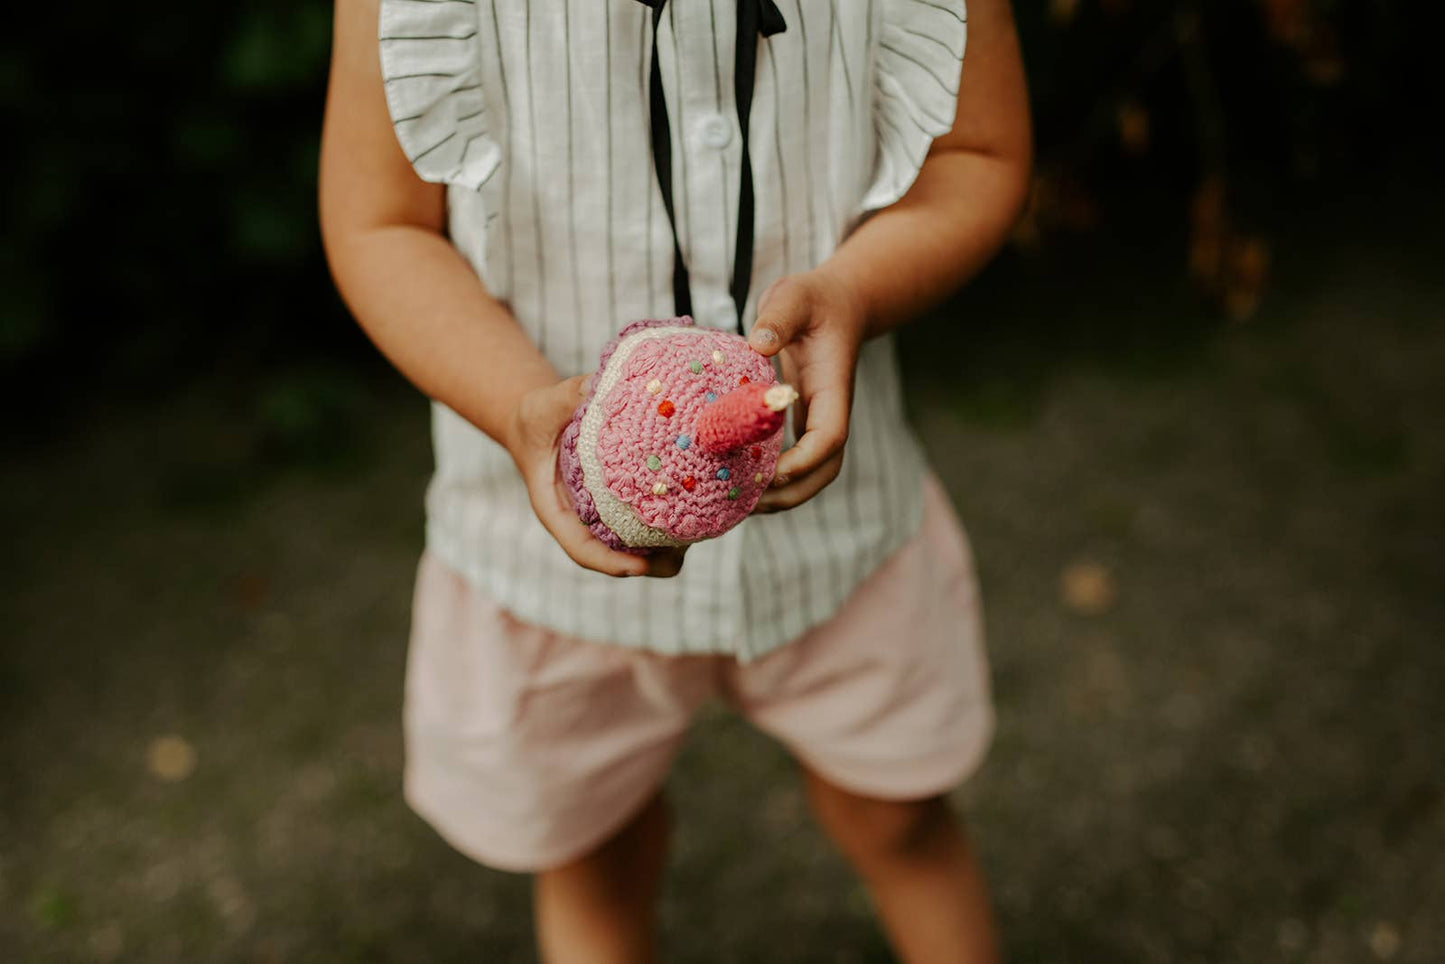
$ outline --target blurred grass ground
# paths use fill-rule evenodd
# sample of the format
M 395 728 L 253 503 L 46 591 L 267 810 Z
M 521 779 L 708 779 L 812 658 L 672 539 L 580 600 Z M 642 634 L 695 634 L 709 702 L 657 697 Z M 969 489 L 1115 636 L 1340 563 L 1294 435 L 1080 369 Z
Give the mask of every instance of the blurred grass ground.
M 1304 229 L 1257 321 L 1232 328 L 1212 322 L 1180 285 L 1174 248 L 1090 243 L 1045 265 L 1007 264 L 904 341 L 916 423 L 972 534 L 983 578 L 1000 721 L 990 761 L 960 796 L 993 882 L 1011 960 L 1046 962 L 1437 962 L 1445 958 L 1444 646 L 1445 439 L 1439 429 L 1445 348 L 1438 246 L 1392 234 Z M 90 406 L 0 466 L 8 555 L 0 618 L 0 961 L 530 961 L 526 881 L 480 869 L 452 852 L 401 803 L 399 706 L 410 593 L 428 459 L 425 405 L 394 380 L 321 369 L 217 380 L 161 402 Z M 728 714 L 703 717 L 672 778 L 678 827 L 665 911 L 665 961 L 875 962 L 888 959 L 860 891 L 810 823 L 788 759 Z M 1060 601 L 1060 573 L 1081 561 L 1111 573 L 1118 599 L 1095 616 Z M 166 783 L 147 770 L 148 746 L 171 733 L 195 748 L 194 773 Z

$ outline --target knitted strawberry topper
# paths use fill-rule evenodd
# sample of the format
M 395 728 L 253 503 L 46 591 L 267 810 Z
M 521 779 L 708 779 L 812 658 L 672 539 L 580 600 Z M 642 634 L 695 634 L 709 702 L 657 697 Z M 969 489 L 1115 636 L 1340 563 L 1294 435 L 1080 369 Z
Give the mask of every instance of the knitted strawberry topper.
M 577 410 L 562 436 L 559 466 L 579 517 L 601 541 L 613 548 L 643 553 L 653 548 L 685 545 L 720 535 L 747 517 L 773 478 L 781 446 L 785 411 L 798 395 L 790 386 L 777 384 L 771 363 L 732 332 L 697 327 L 690 317 L 635 322 L 625 327 L 604 351 L 588 397 Z

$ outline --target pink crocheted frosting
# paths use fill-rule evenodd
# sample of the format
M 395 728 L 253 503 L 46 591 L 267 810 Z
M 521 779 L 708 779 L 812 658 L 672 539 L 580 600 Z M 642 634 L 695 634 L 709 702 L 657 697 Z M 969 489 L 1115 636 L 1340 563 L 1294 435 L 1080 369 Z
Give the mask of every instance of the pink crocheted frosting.
M 627 326 L 605 349 L 591 391 L 563 433 L 559 466 L 579 516 L 600 539 L 613 548 L 646 551 L 647 546 L 680 545 L 718 536 L 746 518 L 772 479 L 782 442 L 783 409 L 793 396 L 784 386 L 764 398 L 764 390 L 776 382 L 771 364 L 734 333 L 696 327 L 690 318 L 640 321 Z

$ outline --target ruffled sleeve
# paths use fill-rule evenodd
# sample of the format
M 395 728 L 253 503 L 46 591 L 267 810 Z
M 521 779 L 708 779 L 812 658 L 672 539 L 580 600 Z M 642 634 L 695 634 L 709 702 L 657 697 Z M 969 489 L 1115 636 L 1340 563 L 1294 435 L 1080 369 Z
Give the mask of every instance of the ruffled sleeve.
M 501 153 L 498 142 L 490 135 L 489 116 L 484 99 L 478 43 L 479 7 L 475 0 L 381 0 L 379 23 L 380 60 L 387 104 L 400 146 L 423 180 L 479 189 L 499 166 Z
M 915 180 L 933 140 L 952 128 L 956 111 L 961 66 L 966 40 L 966 9 L 964 0 L 884 0 L 875 67 L 874 112 L 879 141 L 875 173 L 863 202 L 864 210 L 875 210 L 892 204 L 903 196 Z

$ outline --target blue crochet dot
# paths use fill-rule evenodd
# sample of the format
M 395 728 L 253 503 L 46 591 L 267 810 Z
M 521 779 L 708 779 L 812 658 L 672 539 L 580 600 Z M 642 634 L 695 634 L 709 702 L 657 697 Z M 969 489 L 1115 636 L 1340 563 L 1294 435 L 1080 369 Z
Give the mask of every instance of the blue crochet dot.
M 717 397 L 715 393 L 711 392 L 707 392 L 705 395 L 705 401 L 709 403 L 716 401 Z
M 685 434 L 677 436 L 675 443 L 678 448 L 685 450 L 691 445 L 692 441 L 691 437 Z
M 730 470 L 726 467 L 722 467 L 717 470 L 716 477 L 721 480 L 726 480 L 730 478 Z

